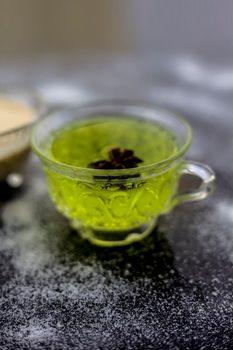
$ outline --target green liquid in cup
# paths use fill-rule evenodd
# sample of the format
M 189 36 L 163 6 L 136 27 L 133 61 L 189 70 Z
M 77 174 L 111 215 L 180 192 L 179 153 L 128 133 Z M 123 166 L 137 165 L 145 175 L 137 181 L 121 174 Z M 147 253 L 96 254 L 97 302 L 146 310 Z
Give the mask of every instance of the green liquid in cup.
M 86 181 L 67 177 L 55 172 L 48 167 L 45 170 L 48 176 L 49 188 L 52 197 L 59 210 L 75 223 L 79 223 L 84 226 L 98 229 L 116 231 L 136 227 L 156 218 L 160 214 L 169 210 L 171 198 L 176 192 L 178 179 L 178 166 L 174 166 L 159 175 L 143 178 L 144 174 L 139 169 L 136 177 L 126 177 L 113 183 L 108 181 L 97 181 L 95 177 L 90 181 Z M 158 124 L 140 119 L 136 119 L 116 117 L 101 117 L 75 122 L 57 131 L 52 136 L 48 148 L 49 156 L 60 162 L 78 167 L 87 168 L 89 163 L 103 159 L 108 160 L 108 153 L 111 148 L 118 147 L 133 150 L 135 155 L 144 161 L 140 166 L 161 162 L 177 153 L 177 143 L 173 134 Z

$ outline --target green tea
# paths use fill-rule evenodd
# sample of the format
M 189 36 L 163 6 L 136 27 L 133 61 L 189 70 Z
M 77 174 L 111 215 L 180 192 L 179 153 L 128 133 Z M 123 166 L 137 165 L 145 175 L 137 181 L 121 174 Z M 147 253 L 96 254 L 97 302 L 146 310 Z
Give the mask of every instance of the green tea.
M 86 181 L 65 176 L 54 171 L 49 166 L 45 169 L 47 173 L 50 193 L 59 210 L 74 222 L 97 229 L 116 230 L 136 227 L 153 219 L 162 212 L 169 210 L 171 197 L 177 192 L 178 167 L 174 166 L 168 170 L 159 174 L 146 177 L 140 172 L 141 166 L 157 163 L 177 154 L 177 143 L 173 134 L 157 123 L 134 118 L 104 116 L 102 117 L 89 118 L 69 124 L 53 133 L 47 147 L 50 157 L 60 162 L 77 167 L 88 168 L 89 164 L 101 160 L 108 160 L 110 150 L 115 148 L 132 150 L 135 156 L 141 160 L 136 177 L 128 176 L 112 182 L 107 180 L 98 181 L 94 175 L 92 181 Z M 107 171 L 111 173 L 112 169 Z

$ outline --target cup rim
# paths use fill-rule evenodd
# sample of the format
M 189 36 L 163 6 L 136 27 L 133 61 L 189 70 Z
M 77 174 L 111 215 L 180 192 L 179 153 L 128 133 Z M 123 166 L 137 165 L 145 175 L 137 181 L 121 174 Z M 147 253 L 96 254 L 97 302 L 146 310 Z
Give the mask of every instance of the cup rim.
M 0 86 L 0 97 L 4 97 L 17 101 L 22 101 L 23 104 L 27 105 L 32 108 L 33 114 L 32 119 L 28 122 L 23 124 L 23 125 L 1 132 L 0 133 L 0 138 L 3 137 L 8 136 L 12 134 L 17 133 L 33 126 L 38 121 L 41 116 L 45 114 L 46 110 L 46 106 L 45 102 L 39 92 L 35 90 L 31 89 L 27 89 L 7 88 L 1 88 Z M 28 103 L 25 101 L 23 101 L 22 97 L 28 99 Z
M 173 164 L 186 153 L 190 146 L 192 141 L 192 129 L 188 121 L 181 115 L 168 109 L 161 108 L 158 106 L 152 103 L 127 100 L 102 100 L 100 101 L 95 101 L 90 103 L 69 107 L 62 108 L 47 114 L 42 120 L 37 122 L 34 127 L 31 134 L 31 144 L 34 151 L 42 161 L 43 161 L 54 166 L 71 172 L 72 175 L 85 172 L 84 173 L 99 177 L 99 179 L 111 176 L 115 177 L 125 175 L 129 175 L 141 172 L 147 172 L 151 170 L 160 171 L 167 167 L 169 164 Z M 41 124 L 53 118 L 55 118 L 58 113 L 67 113 L 82 110 L 89 108 L 105 106 L 123 106 L 144 107 L 149 110 L 153 110 L 164 114 L 168 114 L 170 118 L 172 118 L 180 122 L 186 128 L 186 139 L 185 141 L 175 154 L 161 161 L 139 166 L 133 168 L 119 169 L 96 169 L 71 165 L 59 161 L 49 156 L 38 147 L 35 139 L 37 131 Z M 71 122 L 67 122 L 68 125 Z

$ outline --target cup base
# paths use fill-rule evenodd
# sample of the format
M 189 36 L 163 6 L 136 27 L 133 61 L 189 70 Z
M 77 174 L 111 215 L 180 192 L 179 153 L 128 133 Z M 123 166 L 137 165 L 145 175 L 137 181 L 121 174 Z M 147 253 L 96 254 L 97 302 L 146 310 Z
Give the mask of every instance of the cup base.
M 123 230 L 107 230 L 90 227 L 83 226 L 79 221 L 73 221 L 71 224 L 74 229 L 80 234 L 82 238 L 89 240 L 91 243 L 99 246 L 110 247 L 122 246 L 130 244 L 141 240 L 148 236 L 154 228 L 156 224 L 156 219 L 149 222 L 136 227 L 131 228 Z

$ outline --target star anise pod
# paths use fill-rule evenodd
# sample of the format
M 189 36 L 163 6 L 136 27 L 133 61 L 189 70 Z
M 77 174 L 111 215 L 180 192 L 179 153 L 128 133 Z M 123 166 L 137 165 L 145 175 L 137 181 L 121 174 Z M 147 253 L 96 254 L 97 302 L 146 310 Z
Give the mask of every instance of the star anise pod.
M 108 153 L 109 159 L 111 160 L 100 160 L 89 164 L 88 167 L 96 169 L 121 169 L 132 168 L 137 167 L 138 163 L 142 163 L 143 161 L 139 158 L 135 156 L 133 151 L 131 150 L 124 149 L 118 148 L 112 148 Z
M 101 160 L 94 162 L 88 164 L 89 169 L 90 168 L 97 169 L 114 169 L 112 164 L 111 161 Z

